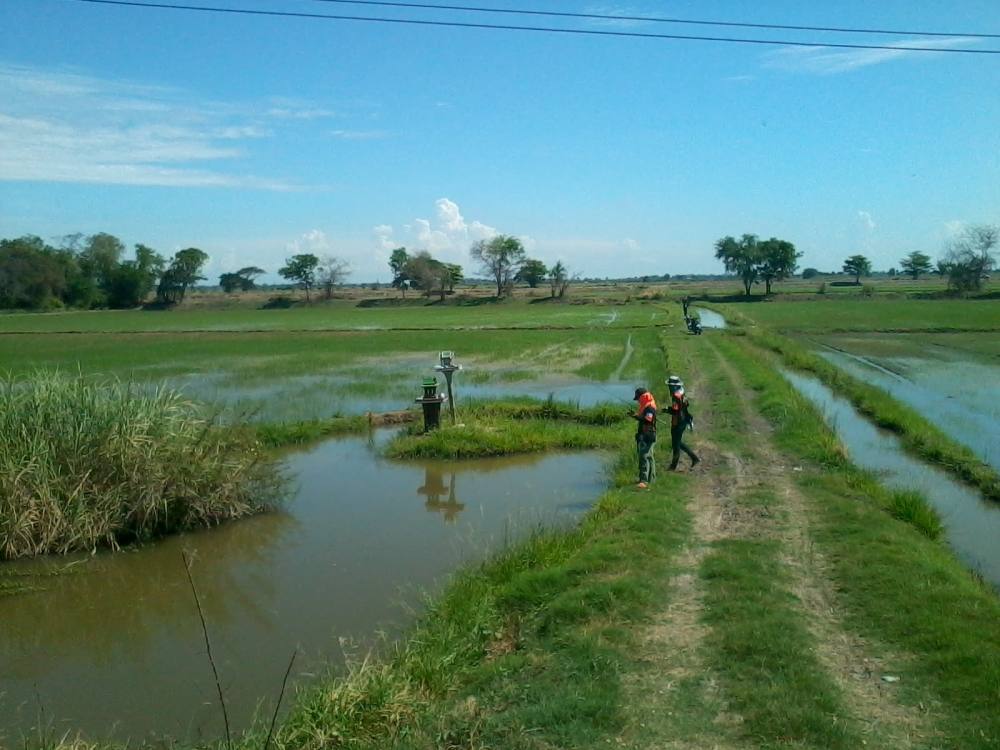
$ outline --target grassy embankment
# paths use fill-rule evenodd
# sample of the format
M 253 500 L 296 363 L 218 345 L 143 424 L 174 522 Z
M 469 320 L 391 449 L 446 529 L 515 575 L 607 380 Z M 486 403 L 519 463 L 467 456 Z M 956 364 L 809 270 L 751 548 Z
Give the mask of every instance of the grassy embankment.
M 947 470 L 980 490 L 985 497 L 1000 501 L 1000 475 L 966 446 L 959 444 L 922 416 L 893 398 L 880 388 L 865 383 L 786 337 L 756 326 L 744 326 L 744 330 L 754 343 L 780 355 L 786 366 L 814 375 L 839 394 L 848 398 L 856 408 L 879 426 L 897 434 L 908 451 Z M 929 326 L 933 330 L 949 329 L 967 324 L 1000 326 L 1000 303 L 993 301 L 934 302 L 878 303 L 885 306 L 883 315 L 872 315 L 881 311 L 862 304 L 860 313 L 856 307 L 840 303 L 836 305 L 838 325 L 848 318 L 858 330 L 870 330 L 883 319 L 891 326 L 905 326 L 905 330 Z M 763 314 L 756 309 L 748 313 L 755 320 L 769 320 L 778 327 L 814 331 L 820 324 L 820 318 L 805 314 L 810 304 L 779 303 L 766 306 L 778 311 Z M 725 311 L 738 321 L 745 323 L 747 316 L 729 306 Z M 831 324 L 827 316 L 827 331 Z
M 0 456 L 0 559 L 110 547 L 151 539 L 174 531 L 210 525 L 260 511 L 278 497 L 278 476 L 253 441 L 239 434 L 217 429 L 203 411 L 175 393 L 166 391 L 144 394 L 118 380 L 95 385 L 83 378 L 40 373 L 26 380 L 0 379 L 0 435 L 6 436 Z
M 807 463 L 797 482 L 815 519 L 811 535 L 830 564 L 849 625 L 863 638 L 883 643 L 908 655 L 904 677 L 909 687 L 903 696 L 918 703 L 922 696 L 931 696 L 933 702 L 925 706 L 948 747 L 985 748 L 1000 746 L 1000 715 L 994 710 L 1000 697 L 1000 604 L 995 593 L 969 573 L 942 544 L 928 541 L 918 520 L 914 529 L 892 517 L 899 514 L 892 494 L 879 486 L 874 478 L 850 465 L 817 411 L 769 366 L 757 348 L 734 337 L 725 337 L 719 346 L 753 388 L 758 408 L 776 428 L 776 441 L 785 452 Z

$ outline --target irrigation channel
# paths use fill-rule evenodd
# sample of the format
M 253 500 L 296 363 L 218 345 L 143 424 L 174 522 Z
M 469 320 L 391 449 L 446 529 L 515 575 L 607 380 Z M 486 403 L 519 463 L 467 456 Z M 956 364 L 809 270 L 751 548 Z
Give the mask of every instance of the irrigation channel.
M 948 542 L 962 561 L 1000 591 L 1000 505 L 986 500 L 976 491 L 955 480 L 948 474 L 908 455 L 894 434 L 878 428 L 857 412 L 848 400 L 836 395 L 816 378 L 787 370 L 781 372 L 796 389 L 819 408 L 846 448 L 853 462 L 878 474 L 882 482 L 891 488 L 919 490 L 942 517 Z
M 44 590 L 4 599 L 0 638 L 0 747 L 42 720 L 58 735 L 79 730 L 91 738 L 144 740 L 168 736 L 189 742 L 222 736 L 222 719 L 193 596 L 182 565 L 182 550 L 189 550 L 234 729 L 246 727 L 260 704 L 273 706 L 289 657 L 299 648 L 295 672 L 301 684 L 317 671 L 343 662 L 344 650 L 338 639 L 350 639 L 364 652 L 382 629 L 391 636 L 410 620 L 423 591 L 434 590 L 456 566 L 479 559 L 535 528 L 573 522 L 600 494 L 606 485 L 605 458 L 596 452 L 455 462 L 439 461 L 397 462 L 380 458 L 379 448 L 392 434 L 383 430 L 371 436 L 332 440 L 286 456 L 283 464 L 297 490 L 284 509 L 202 532 L 177 536 L 131 551 L 82 557 L 69 574 L 48 578 Z M 28 572 L 56 565 L 50 559 L 9 564 Z
M 727 327 L 725 319 L 720 313 L 704 308 L 695 307 L 691 309 L 697 313 L 701 324 L 703 328 L 723 329 Z
M 885 358 L 885 366 L 866 357 L 821 343 L 821 355 L 850 374 L 875 384 L 932 421 L 956 441 L 964 444 L 1000 472 L 1000 369 L 995 365 L 952 356 L 942 359 L 907 357 Z

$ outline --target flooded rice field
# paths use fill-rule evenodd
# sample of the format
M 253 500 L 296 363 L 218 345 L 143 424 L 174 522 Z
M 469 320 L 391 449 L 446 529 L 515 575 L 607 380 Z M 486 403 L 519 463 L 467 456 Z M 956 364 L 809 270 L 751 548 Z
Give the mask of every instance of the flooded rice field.
M 980 458 L 1000 471 L 1000 338 L 993 334 L 979 334 L 978 352 L 967 351 L 948 345 L 949 335 L 943 335 L 893 342 L 893 349 L 880 337 L 833 339 L 821 345 L 820 354 L 852 375 L 872 383 L 920 413 L 955 440 L 969 447 Z M 996 351 L 996 357 L 985 356 L 991 341 Z
M 947 473 L 910 456 L 905 452 L 896 436 L 873 425 L 857 412 L 847 399 L 837 396 L 817 379 L 784 369 L 784 375 L 796 389 L 819 408 L 846 448 L 854 463 L 879 475 L 884 484 L 892 488 L 921 491 L 941 517 L 946 530 L 947 541 L 964 563 L 1000 591 L 1000 505 L 983 499 L 979 493 L 954 479 Z
M 404 373 L 385 372 L 378 380 L 367 381 L 347 374 L 309 375 L 251 382 L 240 382 L 225 374 L 209 374 L 201 373 L 175 377 L 164 381 L 165 386 L 179 390 L 191 399 L 210 404 L 239 419 L 266 422 L 295 421 L 407 409 L 412 406 L 415 398 L 421 394 L 420 379 L 411 370 Z M 630 402 L 636 384 L 612 380 L 607 382 L 590 380 L 568 374 L 549 374 L 518 370 L 510 375 L 500 370 L 485 378 L 473 368 L 458 374 L 455 378 L 456 405 L 460 406 L 463 400 L 529 397 L 543 400 L 551 396 L 586 408 L 604 402 Z M 439 376 L 440 390 L 445 389 L 444 378 Z
M 326 665 L 343 663 L 342 639 L 356 642 L 363 651 L 380 629 L 392 634 L 411 619 L 411 608 L 461 563 L 478 560 L 534 528 L 572 522 L 600 495 L 607 481 L 601 453 L 588 453 L 451 462 L 439 461 L 395 462 L 380 458 L 379 447 L 390 435 L 382 431 L 370 437 L 333 440 L 287 456 L 284 465 L 296 490 L 284 509 L 210 530 L 173 537 L 137 550 L 79 558 L 67 574 L 47 579 L 45 590 L 5 598 L 0 626 L 0 746 L 44 720 L 57 735 L 78 730 L 93 738 L 195 740 L 222 736 L 222 720 L 196 609 L 181 559 L 183 549 L 194 555 L 193 568 L 234 728 L 246 728 L 259 704 L 272 705 L 293 649 L 299 649 L 295 673 L 300 684 Z M 10 563 L 17 571 L 37 571 L 67 562 L 63 559 Z

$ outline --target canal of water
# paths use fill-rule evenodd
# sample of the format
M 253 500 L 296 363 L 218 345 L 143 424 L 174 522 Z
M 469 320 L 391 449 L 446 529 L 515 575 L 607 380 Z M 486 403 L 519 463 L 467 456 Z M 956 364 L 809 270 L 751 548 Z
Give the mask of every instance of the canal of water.
M 1000 504 L 985 500 L 978 492 L 954 479 L 947 473 L 914 458 L 905 452 L 896 436 L 873 425 L 857 412 L 848 400 L 836 395 L 816 378 L 785 370 L 781 371 L 796 389 L 820 409 L 828 423 L 835 431 L 855 464 L 876 473 L 884 484 L 892 488 L 919 490 L 940 515 L 946 530 L 947 541 L 964 563 L 1000 591 Z
M 697 313 L 703 329 L 704 328 L 722 329 L 727 327 L 725 319 L 720 313 L 704 308 L 692 308 L 693 311 Z
M 824 345 L 821 355 L 854 376 L 878 386 L 923 415 L 955 440 L 967 446 L 1000 472 L 1000 367 L 982 362 L 960 358 L 937 359 L 910 357 L 882 358 L 886 366 L 860 355 Z
M 179 535 L 135 550 L 81 558 L 70 574 L 49 578 L 45 590 L 3 599 L 0 637 L 0 747 L 44 719 L 58 735 L 79 730 L 92 738 L 146 740 L 167 737 L 188 741 L 222 736 L 222 720 L 195 604 L 182 566 L 182 549 L 194 555 L 193 572 L 205 612 L 232 721 L 237 729 L 247 726 L 260 702 L 273 702 L 293 649 L 301 651 L 294 671 L 300 684 L 325 667 L 343 662 L 340 638 L 356 641 L 363 650 L 381 629 L 394 634 L 409 621 L 423 591 L 433 590 L 460 564 L 477 560 L 535 528 L 573 522 L 603 491 L 607 477 L 601 453 L 582 453 L 455 462 L 436 461 L 394 462 L 380 458 L 379 446 L 390 436 L 385 431 L 370 438 L 335 439 L 287 456 L 284 465 L 297 490 L 284 509 L 197 533 Z M 8 563 L 17 570 L 38 572 L 57 563 L 51 559 Z

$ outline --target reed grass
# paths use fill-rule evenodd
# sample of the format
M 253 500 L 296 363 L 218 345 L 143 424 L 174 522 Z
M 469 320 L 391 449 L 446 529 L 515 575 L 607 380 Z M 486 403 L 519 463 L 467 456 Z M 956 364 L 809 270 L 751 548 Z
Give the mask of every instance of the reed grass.
M 149 390 L 116 380 L 97 382 L 82 376 L 40 371 L 26 379 L 0 378 L 0 554 L 0 559 L 119 546 L 259 512 L 278 498 L 280 477 L 260 451 L 259 443 L 245 430 L 223 430 L 204 409 L 170 390 Z

